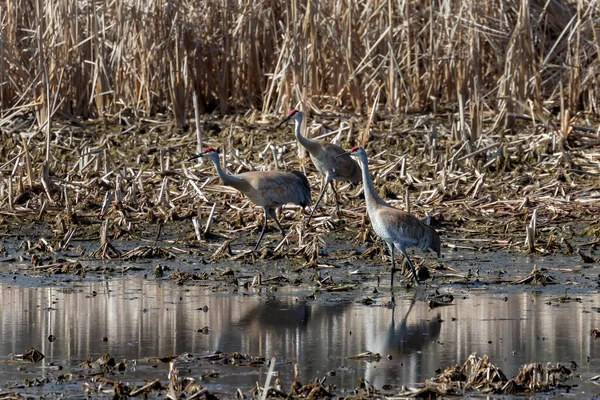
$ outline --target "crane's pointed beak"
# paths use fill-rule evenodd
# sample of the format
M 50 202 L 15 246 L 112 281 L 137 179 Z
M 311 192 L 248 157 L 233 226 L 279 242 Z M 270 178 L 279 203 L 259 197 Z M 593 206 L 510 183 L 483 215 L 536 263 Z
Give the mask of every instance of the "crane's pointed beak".
M 348 155 L 352 155 L 352 153 L 348 151 L 349 152 L 345 152 L 341 154 L 335 156 L 335 158 L 343 157 L 344 156 Z
M 194 156 L 186 160 L 188 162 L 196 159 L 199 158 L 203 157 L 205 155 L 202 153 L 199 154 Z
M 278 124 L 277 127 L 278 128 L 284 124 L 286 122 L 292 118 L 292 115 L 291 114 L 289 115 Z

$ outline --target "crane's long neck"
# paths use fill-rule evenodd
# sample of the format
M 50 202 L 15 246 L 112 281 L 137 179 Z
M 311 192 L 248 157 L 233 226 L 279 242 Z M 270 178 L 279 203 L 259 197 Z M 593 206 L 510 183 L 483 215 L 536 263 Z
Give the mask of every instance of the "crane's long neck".
M 301 127 L 302 121 L 295 120 L 295 135 L 298 141 L 309 153 L 313 151 L 313 150 L 317 150 L 315 141 L 314 141 L 303 136 L 301 132 Z
M 234 175 L 229 174 L 221 167 L 220 158 L 212 159 L 213 163 L 215 166 L 218 175 L 222 181 L 225 185 L 233 187 L 238 189 L 244 184 L 244 180 Z
M 384 200 L 380 198 L 375 188 L 371 178 L 368 166 L 368 160 L 366 156 L 360 156 L 360 163 L 361 165 L 363 184 L 366 204 L 368 209 L 372 209 L 378 204 L 387 204 Z

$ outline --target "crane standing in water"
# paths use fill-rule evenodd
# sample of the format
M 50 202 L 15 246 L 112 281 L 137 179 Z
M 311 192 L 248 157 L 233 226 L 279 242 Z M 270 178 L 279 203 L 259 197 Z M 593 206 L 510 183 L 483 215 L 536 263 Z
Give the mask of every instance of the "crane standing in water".
M 223 184 L 234 188 L 246 195 L 252 202 L 264 209 L 264 221 L 259 238 L 254 250 L 257 250 L 267 227 L 267 217 L 274 219 L 278 226 L 281 233 L 285 238 L 284 230 L 277 218 L 275 209 L 289 202 L 304 207 L 310 205 L 310 185 L 305 175 L 298 171 L 285 172 L 271 171 L 252 171 L 234 175 L 228 174 L 222 169 L 219 155 L 215 149 L 209 147 L 199 154 L 189 159 L 188 161 L 201 157 L 207 158 L 212 161 Z
M 309 139 L 301 135 L 301 126 L 303 118 L 303 113 L 297 110 L 292 110 L 286 118 L 280 122 L 279 126 L 291 119 L 295 119 L 295 135 L 298 141 L 308 152 L 313 163 L 318 171 L 326 177 L 322 187 L 318 198 L 306 222 L 307 226 L 314 212 L 323 196 L 329 183 L 335 196 L 336 210 L 339 211 L 339 205 L 338 194 L 334 185 L 334 180 L 347 181 L 354 183 L 358 183 L 361 178 L 361 173 L 360 168 L 357 163 L 348 156 L 346 151 L 339 146 L 328 142 Z
M 441 251 L 441 245 L 438 233 L 431 227 L 425 224 L 412 215 L 402 210 L 395 208 L 384 201 L 377 193 L 371 179 L 368 167 L 368 159 L 366 151 L 361 147 L 355 147 L 347 154 L 358 159 L 362 169 L 362 177 L 367 210 L 373 229 L 378 236 L 385 241 L 391 254 L 392 265 L 391 278 L 391 286 L 393 286 L 393 279 L 395 267 L 394 249 L 398 249 L 404 256 L 411 269 L 414 278 L 417 285 L 419 284 L 415 269 L 406 251 L 406 247 L 413 246 L 423 250 L 428 248 L 436 252 L 439 258 Z

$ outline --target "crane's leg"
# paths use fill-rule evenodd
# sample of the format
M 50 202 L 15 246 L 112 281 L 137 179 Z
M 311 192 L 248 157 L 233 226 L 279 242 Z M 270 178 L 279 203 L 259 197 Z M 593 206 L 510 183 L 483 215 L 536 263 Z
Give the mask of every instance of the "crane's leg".
M 309 223 L 313 215 L 313 214 L 322 198 L 325 192 L 327 185 L 330 181 L 327 177 L 323 185 L 320 193 L 316 203 L 315 204 L 307 220 L 306 221 L 305 225 L 308 226 Z
M 406 259 L 411 269 L 412 274 L 414 278 L 416 286 L 420 285 L 419 284 L 418 277 L 417 279 L 416 271 L 413 264 L 408 255 L 404 247 L 402 246 L 398 246 L 400 250 Z
M 391 269 L 391 283 L 390 285 L 393 289 L 393 281 L 395 269 L 395 262 L 394 245 L 393 243 L 389 243 L 385 242 L 388 246 L 391 256 L 391 260 L 392 264 Z
M 269 210 L 267 213 L 276 223 L 283 237 L 285 237 L 285 231 L 284 229 L 277 218 L 276 212 L 273 210 Z
M 268 212 L 266 208 L 264 210 L 264 221 L 262 229 L 257 242 L 255 246 L 254 251 L 258 250 L 259 246 L 260 243 L 264 235 L 267 225 Z
M 339 197 L 337 191 L 335 187 L 334 180 L 330 180 L 330 185 L 334 194 L 335 203 L 336 207 L 336 212 L 338 213 L 340 212 L 339 203 Z

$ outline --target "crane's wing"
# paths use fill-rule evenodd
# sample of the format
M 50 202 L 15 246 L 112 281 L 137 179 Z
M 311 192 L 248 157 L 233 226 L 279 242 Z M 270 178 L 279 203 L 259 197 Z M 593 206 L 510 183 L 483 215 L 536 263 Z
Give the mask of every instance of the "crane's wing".
M 297 171 L 288 172 L 266 171 L 253 171 L 238 175 L 244 178 L 252 188 L 245 194 L 256 204 L 266 208 L 274 208 L 289 203 L 297 204 L 303 206 L 310 204 L 310 186 L 305 176 L 301 173 Z
M 310 184 L 307 178 L 303 173 L 299 171 L 294 170 L 289 173 L 295 175 L 300 182 L 302 187 L 299 187 L 301 193 L 299 197 L 304 197 L 299 204 L 303 207 L 305 207 L 311 204 L 311 189 Z
M 431 227 L 425 224 L 412 215 L 403 211 L 390 206 L 381 206 L 376 210 L 378 229 L 382 230 L 380 236 L 386 236 L 390 242 L 407 247 L 417 247 L 423 250 L 428 248 L 434 251 L 440 256 L 441 250 L 441 245 L 438 233 Z
M 344 180 L 356 183 L 361 181 L 361 170 L 359 164 L 348 154 L 340 157 L 340 155 L 348 152 L 341 147 L 331 143 L 323 142 L 323 150 L 325 153 L 327 158 L 333 160 L 333 162 L 337 180 Z

